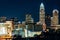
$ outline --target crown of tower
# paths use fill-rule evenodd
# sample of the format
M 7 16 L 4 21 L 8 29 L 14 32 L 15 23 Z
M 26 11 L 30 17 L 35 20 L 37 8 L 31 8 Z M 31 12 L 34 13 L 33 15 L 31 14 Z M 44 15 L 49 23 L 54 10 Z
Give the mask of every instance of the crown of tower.
M 42 3 L 41 2 L 40 9 L 44 9 L 44 4 Z
M 56 9 L 55 10 L 54 8 L 53 13 L 57 12 L 58 13 L 60 12 Z

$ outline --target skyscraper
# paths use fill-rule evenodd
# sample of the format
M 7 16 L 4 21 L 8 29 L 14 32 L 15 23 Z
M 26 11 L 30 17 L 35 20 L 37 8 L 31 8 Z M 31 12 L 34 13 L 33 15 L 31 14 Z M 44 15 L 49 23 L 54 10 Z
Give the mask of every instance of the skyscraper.
M 40 6 L 39 17 L 39 22 L 43 23 L 41 24 L 45 23 L 45 11 L 44 4 L 42 2 Z
M 59 11 L 56 9 L 54 9 L 53 12 L 53 18 L 51 20 L 51 25 L 58 25 L 58 21 L 59 23 L 58 19 L 58 15 Z
M 27 14 L 26 17 L 26 23 L 33 23 L 34 21 L 31 15 L 29 14 Z
M 29 14 L 27 14 L 26 17 L 26 25 L 28 25 L 28 30 L 29 30 L 33 31 L 34 29 L 34 24 L 33 26 L 34 22 L 34 21 L 31 15 Z

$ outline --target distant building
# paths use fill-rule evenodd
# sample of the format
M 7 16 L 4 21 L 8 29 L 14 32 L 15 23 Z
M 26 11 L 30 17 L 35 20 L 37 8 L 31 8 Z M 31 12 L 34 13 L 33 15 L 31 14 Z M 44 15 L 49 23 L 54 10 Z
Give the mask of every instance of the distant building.
M 1 17 L 0 18 L 0 22 L 5 22 L 7 18 L 8 17 L 3 16 Z
M 26 17 L 26 23 L 33 23 L 34 21 L 31 15 L 29 14 L 27 14 Z
M 43 23 L 41 24 L 45 23 L 45 11 L 44 4 L 42 2 L 40 6 L 39 17 L 39 22 Z
M 44 22 L 45 24 L 45 10 L 44 5 L 45 4 L 41 3 L 39 13 L 39 22 L 35 23 L 38 25 L 35 25 L 35 30 L 41 31 L 42 31 L 44 27 L 43 26 Z M 40 29 L 41 30 L 39 30 L 39 29 Z
M 51 25 L 51 19 L 50 15 L 47 15 L 45 18 L 45 22 L 47 27 L 50 27 Z
M 6 21 L 6 25 L 5 25 L 7 28 L 8 33 L 11 37 L 12 36 L 12 32 L 14 25 L 13 26 L 13 21 Z
M 25 21 L 22 21 L 22 24 L 25 24 Z
M 7 36 L 10 37 L 12 36 L 12 32 L 14 25 L 13 26 L 13 21 L 5 21 L 7 22 L 0 23 L 0 36 L 7 37 Z
M 18 27 L 19 22 L 18 24 L 18 18 L 17 17 L 13 17 L 9 19 L 11 20 L 9 21 L 13 21 L 14 27 L 14 29 L 17 29 Z
M 34 31 L 38 32 L 36 31 L 42 31 L 43 29 L 41 24 L 37 23 L 36 25 L 35 23 L 34 30 Z
M 31 15 L 29 14 L 27 14 L 26 17 L 26 25 L 28 25 L 28 30 L 29 30 L 33 31 L 34 29 L 34 21 Z
M 51 19 L 51 25 L 58 25 L 59 22 L 58 19 L 59 16 L 58 15 L 59 11 L 56 9 L 54 9 L 53 12 L 53 17 Z
M 18 28 L 22 28 L 25 29 L 25 24 L 18 24 Z

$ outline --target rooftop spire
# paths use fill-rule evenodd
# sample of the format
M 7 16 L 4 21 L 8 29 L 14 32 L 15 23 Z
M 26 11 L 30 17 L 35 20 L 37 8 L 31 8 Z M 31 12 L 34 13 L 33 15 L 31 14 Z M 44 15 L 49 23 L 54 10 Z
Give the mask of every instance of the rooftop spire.
M 45 4 L 41 3 L 40 7 L 44 7 L 44 5 Z
M 42 3 L 41 2 L 40 9 L 44 9 L 44 4 Z

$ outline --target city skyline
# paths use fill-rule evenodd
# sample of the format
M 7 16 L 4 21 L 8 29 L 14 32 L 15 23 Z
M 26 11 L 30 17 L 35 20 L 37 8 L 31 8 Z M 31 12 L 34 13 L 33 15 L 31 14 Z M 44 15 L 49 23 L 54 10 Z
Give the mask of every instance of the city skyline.
M 56 1 L 56 0 L 51 1 L 53 0 L 32 0 L 34 1 L 30 0 L 4 0 L 6 1 L 2 0 L 4 1 L 0 1 L 0 6 L 1 4 L 0 9 L 0 13 L 1 15 L 0 16 L 13 17 L 17 17 L 21 20 L 19 21 L 24 21 L 25 19 L 25 15 L 27 14 L 31 14 L 34 19 L 36 22 L 39 21 L 39 10 L 41 2 L 43 2 L 45 7 L 45 10 L 46 14 L 52 15 L 52 11 L 55 9 L 58 9 L 59 11 L 60 7 L 59 3 L 60 5 L 59 0 Z M 53 4 L 52 5 L 52 3 L 53 3 Z M 35 16 L 34 17 L 34 15 L 35 15 Z
M 33 40 L 31 39 L 36 40 L 34 39 L 38 40 L 42 39 L 42 40 L 46 39 L 47 40 L 51 40 L 51 39 L 55 40 L 56 38 L 56 40 L 60 39 L 60 0 L 1 0 L 0 3 L 0 40 L 21 40 L 19 39 L 23 40 L 21 39 L 25 40 L 23 39 L 29 40 Z

